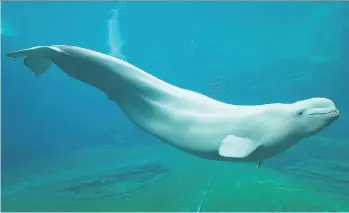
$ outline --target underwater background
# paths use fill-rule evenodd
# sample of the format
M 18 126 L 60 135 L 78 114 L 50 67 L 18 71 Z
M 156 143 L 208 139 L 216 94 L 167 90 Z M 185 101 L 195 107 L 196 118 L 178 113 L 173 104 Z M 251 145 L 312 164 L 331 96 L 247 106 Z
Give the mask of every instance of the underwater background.
M 1 2 L 1 211 L 256 211 L 349 211 L 349 112 L 349 2 L 65 2 Z M 55 66 L 38 78 L 24 66 L 22 59 L 11 59 L 6 56 L 7 52 L 31 47 L 58 44 L 80 46 L 121 58 L 133 64 L 163 80 L 180 87 L 196 91 L 230 104 L 253 105 L 279 102 L 288 103 L 314 97 L 324 97 L 332 99 L 340 111 L 340 118 L 321 133 L 302 141 L 282 154 L 265 161 L 258 170 L 255 163 L 214 162 L 192 156 L 169 146 L 133 125 L 115 104 L 97 89 L 69 77 Z

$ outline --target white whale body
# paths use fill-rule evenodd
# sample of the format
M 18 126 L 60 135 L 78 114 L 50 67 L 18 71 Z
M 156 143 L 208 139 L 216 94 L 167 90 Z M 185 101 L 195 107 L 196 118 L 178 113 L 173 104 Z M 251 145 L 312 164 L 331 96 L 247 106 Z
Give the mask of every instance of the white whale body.
M 79 47 L 58 45 L 52 46 L 40 46 L 8 53 L 9 57 L 25 57 L 24 62 L 26 66 L 38 76 L 42 75 L 52 64 L 56 64 L 59 68 L 72 77 L 97 88 L 104 92 L 111 100 L 117 103 L 122 110 L 134 124 L 156 137 L 177 148 L 194 155 L 214 160 L 231 161 L 260 162 L 265 159 L 272 157 L 284 151 L 302 139 L 310 136 L 322 130 L 338 118 L 339 112 L 331 100 L 324 98 L 314 98 L 287 104 L 278 103 L 252 106 L 233 105 L 217 101 L 199 93 L 177 87 L 161 80 L 122 60 L 97 52 Z

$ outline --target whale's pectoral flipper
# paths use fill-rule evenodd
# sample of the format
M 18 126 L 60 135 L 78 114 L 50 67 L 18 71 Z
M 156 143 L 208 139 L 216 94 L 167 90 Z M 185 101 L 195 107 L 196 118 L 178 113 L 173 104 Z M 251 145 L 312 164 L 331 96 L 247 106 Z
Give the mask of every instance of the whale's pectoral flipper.
M 36 76 L 38 76 L 42 74 L 47 70 L 49 69 L 53 62 L 45 57 L 49 49 L 48 48 L 50 47 L 33 47 L 35 48 L 31 48 L 17 51 L 11 52 L 7 54 L 9 57 L 15 57 L 13 58 L 20 57 L 25 57 L 24 62 L 24 63 L 30 70 L 34 72 Z
M 253 141 L 247 138 L 238 137 L 233 135 L 228 135 L 222 142 L 219 149 L 219 155 L 224 157 L 237 158 L 245 158 L 255 151 L 259 146 L 258 144 L 257 144 Z

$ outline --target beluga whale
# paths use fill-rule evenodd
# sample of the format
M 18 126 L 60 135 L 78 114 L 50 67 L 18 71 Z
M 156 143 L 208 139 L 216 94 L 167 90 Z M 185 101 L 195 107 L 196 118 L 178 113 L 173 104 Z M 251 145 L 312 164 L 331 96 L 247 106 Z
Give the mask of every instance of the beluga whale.
M 339 117 L 339 111 L 332 100 L 325 98 L 312 98 L 290 103 L 271 103 L 260 105 L 234 105 L 218 101 L 197 92 L 175 86 L 160 79 L 125 61 L 96 51 L 74 46 L 54 45 L 50 46 L 38 46 L 8 53 L 8 57 L 24 57 L 24 64 L 37 76 L 41 76 L 54 64 L 71 77 L 88 84 L 104 92 L 111 101 L 115 102 L 131 121 L 137 126 L 166 143 L 178 149 L 199 157 L 213 160 L 239 162 L 257 162 L 259 167 L 262 161 L 280 154 L 301 140 L 317 133 L 327 127 Z

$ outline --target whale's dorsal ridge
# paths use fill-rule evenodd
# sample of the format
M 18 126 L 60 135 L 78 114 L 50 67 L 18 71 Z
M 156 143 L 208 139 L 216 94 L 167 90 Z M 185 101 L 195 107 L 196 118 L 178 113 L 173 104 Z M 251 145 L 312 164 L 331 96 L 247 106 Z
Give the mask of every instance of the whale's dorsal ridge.
M 259 146 L 259 144 L 254 141 L 250 139 L 236 136 L 232 135 L 228 135 L 222 142 L 219 148 L 219 155 L 223 157 L 234 158 L 245 158 L 247 157 L 255 151 Z

